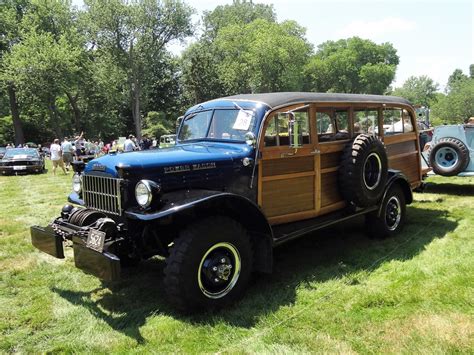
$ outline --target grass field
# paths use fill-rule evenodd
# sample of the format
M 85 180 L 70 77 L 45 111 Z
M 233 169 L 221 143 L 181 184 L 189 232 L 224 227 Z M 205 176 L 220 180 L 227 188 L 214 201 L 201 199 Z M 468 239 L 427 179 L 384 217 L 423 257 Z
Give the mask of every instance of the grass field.
M 167 304 L 162 287 L 163 260 L 152 259 L 127 272 L 120 283 L 107 285 L 75 268 L 73 259 L 58 260 L 34 249 L 30 243 L 29 226 L 33 224 L 45 225 L 57 216 L 70 189 L 70 176 L 48 174 L 40 175 L 0 177 L 0 352 L 204 352 L 241 353 L 253 352 L 420 353 L 473 353 L 474 344 L 474 179 L 430 177 L 426 193 L 415 194 L 415 202 L 407 209 L 408 223 L 403 233 L 396 238 L 380 241 L 367 239 L 364 234 L 362 220 L 357 220 L 305 237 L 275 250 L 275 271 L 273 275 L 255 277 L 244 300 L 228 310 L 185 317 L 175 312 Z

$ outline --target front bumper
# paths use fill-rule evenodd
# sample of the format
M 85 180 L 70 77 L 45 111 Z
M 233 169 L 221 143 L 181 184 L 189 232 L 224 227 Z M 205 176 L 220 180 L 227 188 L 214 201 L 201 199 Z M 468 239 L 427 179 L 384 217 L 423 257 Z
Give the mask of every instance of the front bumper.
M 11 165 L 7 166 L 0 166 L 0 174 L 7 175 L 5 174 L 24 173 L 38 173 L 42 171 L 43 167 L 42 165 Z
M 120 259 L 115 255 L 106 251 L 98 252 L 87 247 L 85 242 L 81 237 L 73 236 L 72 238 L 75 266 L 83 271 L 106 281 L 115 281 L 120 279 L 120 274 L 121 270 L 120 263 Z M 56 233 L 51 226 L 44 227 L 36 226 L 30 227 L 32 244 L 38 249 L 57 258 L 64 258 L 64 238 Z

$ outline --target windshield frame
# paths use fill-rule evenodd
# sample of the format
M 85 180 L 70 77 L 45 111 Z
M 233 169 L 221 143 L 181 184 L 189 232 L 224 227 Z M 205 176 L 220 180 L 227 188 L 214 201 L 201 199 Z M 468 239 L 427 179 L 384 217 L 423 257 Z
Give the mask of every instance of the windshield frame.
M 255 133 L 255 131 L 258 127 L 257 111 L 254 109 L 248 109 L 233 107 L 217 107 L 211 108 L 191 112 L 183 118 L 181 122 L 177 133 L 175 143 L 184 143 L 202 141 L 228 142 L 237 143 L 245 143 L 245 138 L 240 139 L 224 138 L 220 138 L 208 137 L 217 111 L 234 111 L 238 112 L 240 111 L 251 112 L 253 116 L 252 121 L 249 127 L 245 132 L 244 135 L 248 132 L 252 132 Z M 205 137 L 189 139 L 179 139 L 183 128 L 186 121 L 199 114 L 212 111 L 211 117 L 210 117 Z

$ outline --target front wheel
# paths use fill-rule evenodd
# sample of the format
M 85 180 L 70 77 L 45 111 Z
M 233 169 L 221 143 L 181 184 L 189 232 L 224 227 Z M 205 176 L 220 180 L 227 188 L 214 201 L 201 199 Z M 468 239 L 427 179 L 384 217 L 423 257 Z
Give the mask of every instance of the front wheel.
M 233 220 L 225 217 L 214 217 L 190 225 L 182 231 L 172 247 L 169 256 L 166 261 L 164 284 L 167 293 L 171 302 L 181 311 L 192 311 L 201 309 L 221 307 L 232 303 L 242 297 L 252 271 L 252 250 L 250 240 L 247 232 L 240 224 Z
M 404 193 L 399 185 L 392 185 L 389 189 L 382 202 L 380 214 L 376 211 L 366 215 L 366 224 L 368 235 L 371 237 L 380 239 L 393 236 L 394 235 L 401 231 L 404 225 L 406 216 L 406 202 Z

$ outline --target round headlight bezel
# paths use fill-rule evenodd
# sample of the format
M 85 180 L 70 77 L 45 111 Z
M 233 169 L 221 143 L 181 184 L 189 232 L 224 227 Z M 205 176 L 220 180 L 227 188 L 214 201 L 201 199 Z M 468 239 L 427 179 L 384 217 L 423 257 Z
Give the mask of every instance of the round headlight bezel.
M 149 181 L 147 180 L 141 180 L 136 184 L 135 189 L 135 198 L 139 206 L 143 208 L 146 208 L 150 206 L 153 200 L 153 194 L 152 187 Z M 146 199 L 142 198 L 146 195 Z
M 80 194 L 82 191 L 82 179 L 81 175 L 76 173 L 76 174 L 73 175 L 72 182 L 72 188 L 75 193 Z

